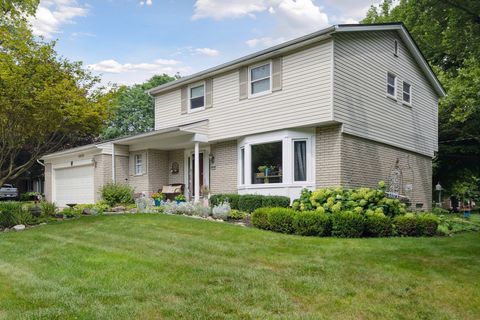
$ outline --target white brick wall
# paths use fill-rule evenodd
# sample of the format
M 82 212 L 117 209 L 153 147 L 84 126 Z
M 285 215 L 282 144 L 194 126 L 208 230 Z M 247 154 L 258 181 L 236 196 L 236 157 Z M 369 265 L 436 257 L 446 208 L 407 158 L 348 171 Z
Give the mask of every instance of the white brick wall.
M 221 193 L 237 193 L 237 142 L 235 140 L 218 143 L 211 145 L 211 152 L 215 157 L 215 164 L 211 167 L 210 178 L 210 190 L 212 194 Z

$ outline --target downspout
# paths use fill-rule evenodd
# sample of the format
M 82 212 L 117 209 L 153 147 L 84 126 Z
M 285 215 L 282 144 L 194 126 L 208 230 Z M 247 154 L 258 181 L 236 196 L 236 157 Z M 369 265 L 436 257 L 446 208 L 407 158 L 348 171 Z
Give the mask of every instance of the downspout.
M 116 181 L 115 158 L 115 145 L 116 144 L 112 143 L 112 182 L 115 183 Z

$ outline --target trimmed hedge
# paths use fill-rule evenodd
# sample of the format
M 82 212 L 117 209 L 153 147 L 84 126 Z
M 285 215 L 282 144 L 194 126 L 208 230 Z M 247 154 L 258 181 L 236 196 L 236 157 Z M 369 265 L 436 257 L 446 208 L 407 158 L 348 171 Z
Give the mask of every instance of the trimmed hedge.
M 289 207 L 290 203 L 290 198 L 282 196 L 249 195 L 229 194 L 217 194 L 210 197 L 210 206 L 214 207 L 224 202 L 229 202 L 230 206 L 232 210 L 238 210 L 250 213 L 259 208 L 266 207 L 280 207 L 285 208 Z
M 270 211 L 267 217 L 268 222 L 270 230 L 281 233 L 289 234 L 294 233 L 294 229 L 293 224 L 295 213 L 292 209 L 284 208 L 270 208 Z
M 252 215 L 251 220 L 252 225 L 260 229 L 267 230 L 269 230 L 269 225 L 268 216 L 271 208 L 259 208 L 254 211 Z
M 365 225 L 365 218 L 360 214 L 349 211 L 345 211 L 337 213 L 331 214 L 332 222 L 332 236 L 338 237 L 353 238 L 361 237 L 364 233 Z
M 108 205 L 112 207 L 120 204 L 124 205 L 129 204 L 134 204 L 134 195 L 133 197 L 134 192 L 133 188 L 125 184 L 117 183 L 107 183 L 101 188 L 101 192 L 102 198 Z
M 392 219 L 388 216 L 377 214 L 372 214 L 370 215 L 366 215 L 365 220 L 365 236 L 372 237 L 387 237 L 392 235 L 393 231 Z
M 398 235 L 403 236 L 432 236 L 436 234 L 439 222 L 438 217 L 432 214 L 421 214 L 417 215 L 413 214 L 406 214 L 406 215 L 395 217 L 394 221 L 395 229 Z
M 331 235 L 331 231 L 332 225 L 330 218 L 327 214 L 314 211 L 302 211 L 295 214 L 293 221 L 293 227 L 296 234 L 306 236 L 327 236 Z

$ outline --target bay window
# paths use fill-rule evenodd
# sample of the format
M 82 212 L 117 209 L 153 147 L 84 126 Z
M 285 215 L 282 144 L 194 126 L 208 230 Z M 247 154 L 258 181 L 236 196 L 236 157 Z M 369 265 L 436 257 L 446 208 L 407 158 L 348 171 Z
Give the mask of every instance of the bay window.
M 293 150 L 294 162 L 293 160 L 294 168 L 294 181 L 307 181 L 307 163 L 306 158 L 307 154 L 306 150 L 307 146 L 307 140 L 297 140 L 293 142 L 294 147 Z
M 282 159 L 283 155 L 282 150 L 282 141 L 273 142 L 260 144 L 251 145 L 251 171 L 253 175 L 252 180 L 252 184 L 281 183 L 283 174 L 282 169 Z

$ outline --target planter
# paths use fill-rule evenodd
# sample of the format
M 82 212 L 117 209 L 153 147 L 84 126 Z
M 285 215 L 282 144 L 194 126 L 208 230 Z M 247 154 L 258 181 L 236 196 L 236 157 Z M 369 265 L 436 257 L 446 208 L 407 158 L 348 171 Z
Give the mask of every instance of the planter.
M 162 204 L 162 200 L 158 199 L 154 199 L 154 205 L 158 207 L 159 206 Z

